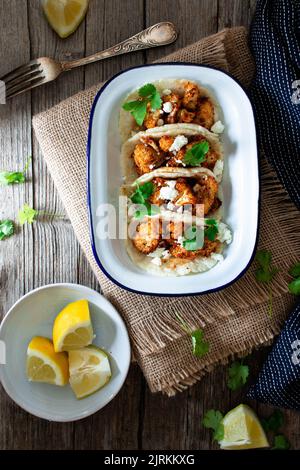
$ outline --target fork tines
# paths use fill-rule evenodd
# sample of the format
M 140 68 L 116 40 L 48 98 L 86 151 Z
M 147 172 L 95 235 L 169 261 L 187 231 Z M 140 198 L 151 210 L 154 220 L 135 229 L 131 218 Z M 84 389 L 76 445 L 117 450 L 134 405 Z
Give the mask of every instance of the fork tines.
M 34 60 L 22 66 L 21 66 L 9 73 L 4 76 L 0 79 L 5 83 L 6 93 L 6 99 L 9 99 L 21 93 L 22 93 L 42 84 L 45 78 L 43 75 L 43 71 L 40 67 L 41 65 L 38 61 Z

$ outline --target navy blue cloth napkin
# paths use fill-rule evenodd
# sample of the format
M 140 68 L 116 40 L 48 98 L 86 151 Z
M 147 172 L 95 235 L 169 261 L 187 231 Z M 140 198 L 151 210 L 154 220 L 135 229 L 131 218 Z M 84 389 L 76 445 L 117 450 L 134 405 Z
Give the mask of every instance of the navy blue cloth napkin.
M 260 149 L 277 171 L 278 176 L 296 205 L 300 208 L 300 70 L 300 0 L 258 0 L 256 12 L 251 27 L 251 47 L 256 66 L 256 74 L 250 89 L 250 95 L 255 109 L 258 138 Z
M 256 76 L 251 86 L 250 93 L 256 113 L 256 122 L 260 149 L 277 172 L 279 178 L 285 187 L 296 206 L 300 209 L 300 0 L 258 0 L 256 12 L 252 24 L 250 37 L 252 50 L 256 64 Z M 300 301 L 297 307 L 291 314 L 264 365 L 255 385 L 251 386 L 248 396 L 266 403 L 289 408 L 300 409 Z

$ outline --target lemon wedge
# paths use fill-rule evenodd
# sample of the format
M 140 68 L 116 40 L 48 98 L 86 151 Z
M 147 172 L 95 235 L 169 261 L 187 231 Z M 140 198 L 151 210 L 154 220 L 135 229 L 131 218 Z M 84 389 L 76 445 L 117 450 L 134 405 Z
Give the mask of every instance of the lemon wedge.
M 226 414 L 223 419 L 224 432 L 224 436 L 223 440 L 219 442 L 221 448 L 224 449 L 236 450 L 243 449 L 249 449 L 269 447 L 268 440 L 256 414 L 254 412 L 248 405 L 241 404 Z
M 57 33 L 61 38 L 66 38 L 76 30 L 81 22 L 84 18 L 89 4 L 89 0 L 42 0 L 42 4 L 44 12 L 48 21 L 51 26 Z
M 109 382 L 111 375 L 111 370 L 109 360 L 107 354 L 102 350 L 93 345 L 82 349 L 69 351 L 69 362 L 70 384 L 73 391 L 78 399 L 84 398 L 96 392 Z
M 54 348 L 56 352 L 73 350 L 82 348 L 92 343 L 93 337 L 93 330 L 91 322 L 88 301 L 84 299 L 83 300 L 79 300 L 69 304 L 59 313 L 54 322 L 53 331 L 53 338 Z
M 68 383 L 69 375 L 69 367 L 67 353 L 55 353 L 53 344 L 51 340 L 47 338 L 37 336 L 32 339 L 28 346 L 26 368 L 27 376 L 29 381 L 42 382 L 63 386 Z

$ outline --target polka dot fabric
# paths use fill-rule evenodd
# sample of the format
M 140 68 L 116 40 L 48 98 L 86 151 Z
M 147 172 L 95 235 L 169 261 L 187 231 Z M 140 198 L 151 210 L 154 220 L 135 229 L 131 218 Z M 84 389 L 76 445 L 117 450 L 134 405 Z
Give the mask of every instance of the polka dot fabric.
M 280 407 L 296 409 L 300 410 L 300 301 L 297 307 L 287 321 L 268 358 L 261 371 L 257 383 L 248 391 L 248 397 L 257 399 L 262 402 L 272 404 Z
M 256 75 L 250 89 L 250 94 L 255 108 L 258 137 L 260 148 L 277 172 L 278 176 L 285 187 L 294 203 L 300 208 L 300 70 L 300 0 L 258 0 L 256 12 L 253 21 L 250 34 L 252 52 L 254 56 L 256 65 Z

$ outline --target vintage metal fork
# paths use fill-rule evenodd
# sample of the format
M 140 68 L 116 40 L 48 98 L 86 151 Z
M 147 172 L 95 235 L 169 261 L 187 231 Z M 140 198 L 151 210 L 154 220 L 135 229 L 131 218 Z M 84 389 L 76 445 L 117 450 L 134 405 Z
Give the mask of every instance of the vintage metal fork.
M 6 93 L 6 100 L 46 83 L 55 80 L 61 73 L 77 67 L 110 57 L 144 49 L 170 44 L 177 39 L 177 32 L 175 26 L 169 22 L 162 22 L 154 25 L 123 41 L 105 50 L 85 58 L 71 61 L 57 61 L 47 57 L 43 57 L 33 60 L 9 73 L 0 79 L 5 83 Z

